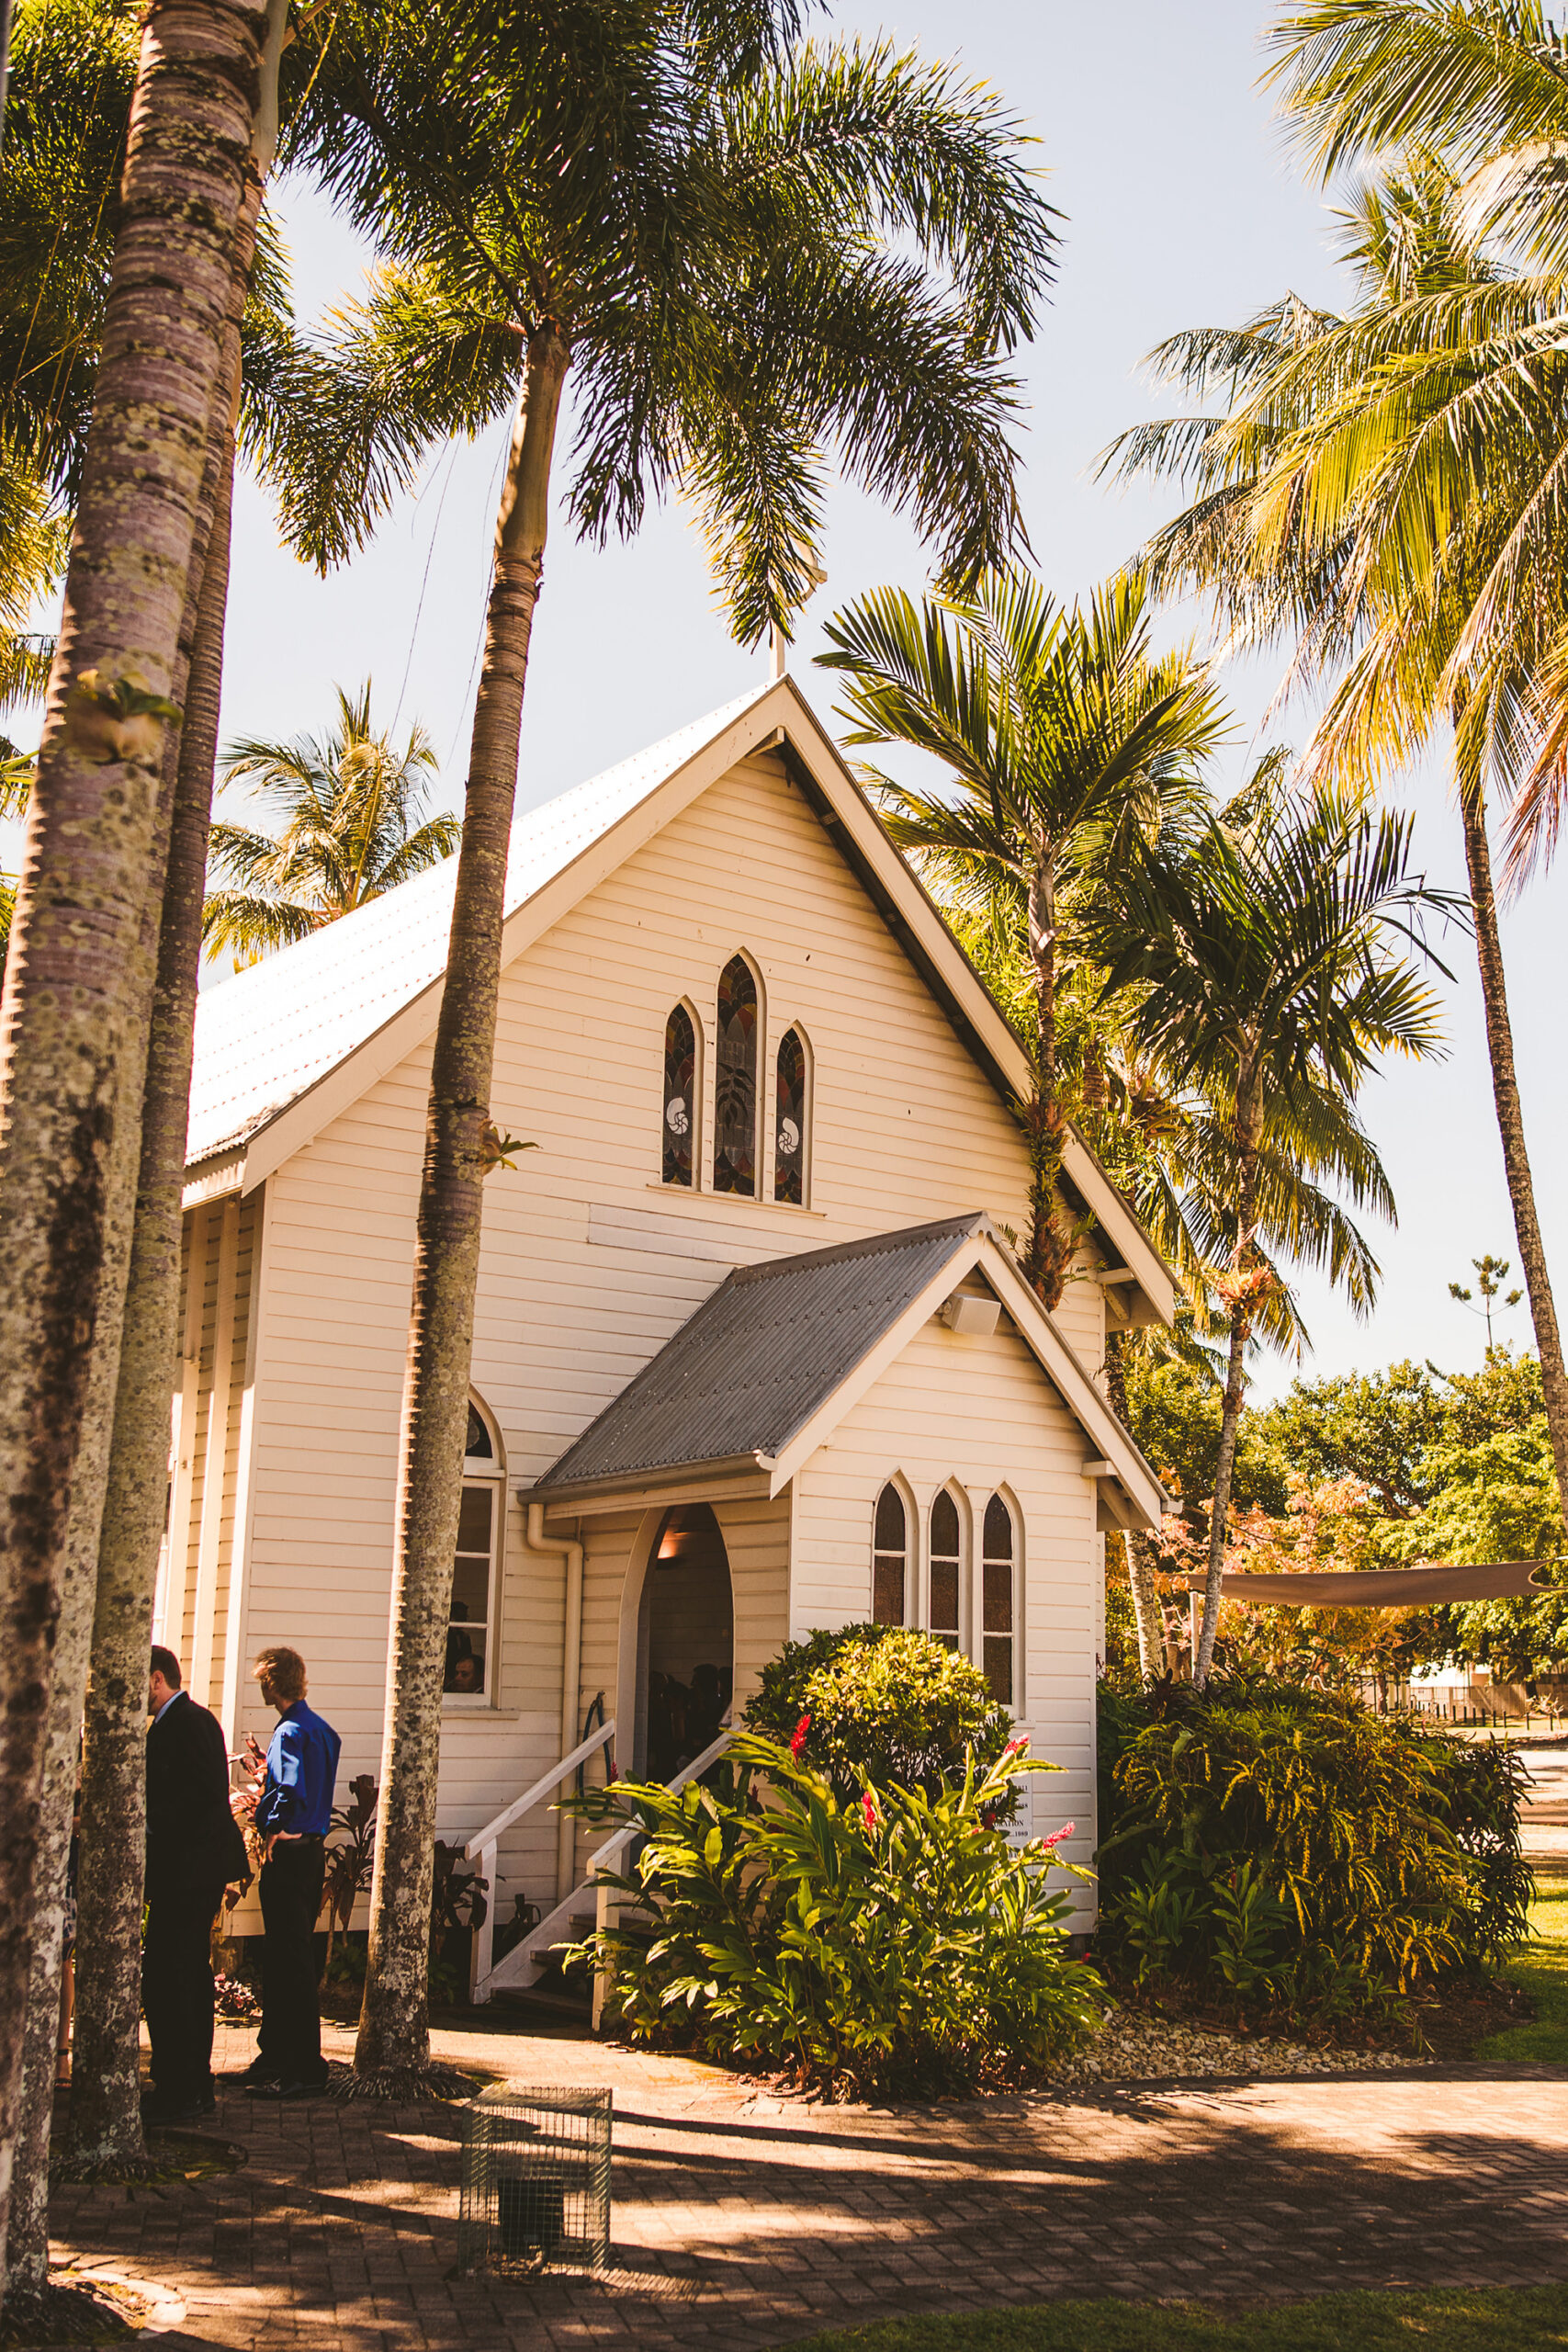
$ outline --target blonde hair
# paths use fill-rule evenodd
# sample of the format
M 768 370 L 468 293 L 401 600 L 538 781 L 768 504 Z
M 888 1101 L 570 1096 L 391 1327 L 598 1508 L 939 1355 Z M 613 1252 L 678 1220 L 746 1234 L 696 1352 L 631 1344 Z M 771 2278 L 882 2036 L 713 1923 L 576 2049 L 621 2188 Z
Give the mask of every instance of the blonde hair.
M 253 1677 L 259 1680 L 265 1675 L 279 1697 L 290 1705 L 304 1698 L 307 1688 L 307 1670 L 304 1659 L 295 1649 L 282 1645 L 273 1645 L 259 1652 L 253 1668 Z

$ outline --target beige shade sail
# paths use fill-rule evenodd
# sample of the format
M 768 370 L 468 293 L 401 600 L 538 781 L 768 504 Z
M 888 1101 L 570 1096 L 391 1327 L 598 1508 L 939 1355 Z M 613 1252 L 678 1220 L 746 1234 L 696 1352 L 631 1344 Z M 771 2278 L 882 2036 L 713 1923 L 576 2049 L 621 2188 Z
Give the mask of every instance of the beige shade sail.
M 1387 1608 L 1432 1605 L 1483 1600 L 1540 1597 L 1549 1587 L 1533 1580 L 1543 1564 L 1535 1560 L 1481 1565 L 1422 1564 L 1405 1570 L 1274 1575 L 1236 1573 L 1221 1577 L 1221 1598 L 1262 1606 Z M 1201 1593 L 1206 1589 L 1203 1578 L 1187 1579 L 1186 1589 Z

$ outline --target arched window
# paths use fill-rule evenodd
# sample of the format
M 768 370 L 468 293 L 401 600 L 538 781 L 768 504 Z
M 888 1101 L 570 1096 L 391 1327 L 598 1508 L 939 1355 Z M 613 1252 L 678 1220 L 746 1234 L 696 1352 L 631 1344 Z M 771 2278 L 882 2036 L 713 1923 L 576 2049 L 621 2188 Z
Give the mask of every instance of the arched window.
M 493 1645 L 504 1504 L 503 1467 L 495 1430 L 482 1408 L 469 1400 L 463 1480 L 444 1676 L 444 1697 L 448 1705 L 482 1705 L 491 1701 L 494 1678 Z
M 665 1033 L 662 1130 L 662 1182 L 691 1188 L 694 1179 L 694 1156 L 696 1111 L 696 1035 L 692 1016 L 684 1004 L 677 1004 L 669 1015 Z
M 885 1486 L 877 1500 L 874 1534 L 873 1620 L 879 1623 L 900 1625 L 907 1623 L 908 1520 L 904 1500 L 897 1487 L 891 1482 Z
M 958 1508 L 953 1494 L 944 1489 L 934 1498 L 930 1515 L 930 1570 L 928 1622 L 930 1633 L 954 1652 L 961 1647 L 962 1534 Z
M 758 994 L 755 978 L 743 957 L 737 954 L 724 968 L 718 983 L 714 1157 L 715 1191 L 754 1196 L 757 1191 L 757 1121 Z
M 805 1043 L 798 1030 L 792 1026 L 780 1044 L 777 1059 L 776 1113 L 774 1156 L 774 1199 L 780 1202 L 804 1206 L 807 1140 L 807 1065 Z
M 994 1493 L 987 1506 L 983 1528 L 981 1664 L 992 1698 L 1010 1707 L 1014 1693 L 1015 1534 L 1012 1516 L 1002 1496 Z

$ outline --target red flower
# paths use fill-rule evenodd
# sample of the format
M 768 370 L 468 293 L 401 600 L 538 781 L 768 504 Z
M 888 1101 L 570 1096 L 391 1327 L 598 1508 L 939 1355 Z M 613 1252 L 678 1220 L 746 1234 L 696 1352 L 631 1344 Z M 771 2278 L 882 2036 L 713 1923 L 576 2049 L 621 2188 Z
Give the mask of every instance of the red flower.
M 1021 1754 L 1028 1748 L 1030 1742 L 1029 1735 L 1020 1735 L 1009 1742 L 1003 1752 L 1005 1757 Z
M 987 1807 L 982 1810 L 981 1819 L 982 1826 L 987 1830 L 994 1828 L 996 1823 L 997 1812 L 996 1807 Z
M 800 1759 L 806 1745 L 807 1736 L 812 1719 L 807 1713 L 800 1718 L 790 1744 L 792 1756 L 797 1763 Z
M 1076 1832 L 1076 1822 L 1069 1822 L 1055 1832 L 1043 1837 L 1037 1842 L 1046 1850 L 1053 1850 L 1062 1843 L 1072 1838 Z
M 863 1806 L 865 1828 L 868 1834 L 874 1833 L 876 1826 L 877 1817 L 875 1804 L 872 1792 L 867 1788 L 863 1796 Z

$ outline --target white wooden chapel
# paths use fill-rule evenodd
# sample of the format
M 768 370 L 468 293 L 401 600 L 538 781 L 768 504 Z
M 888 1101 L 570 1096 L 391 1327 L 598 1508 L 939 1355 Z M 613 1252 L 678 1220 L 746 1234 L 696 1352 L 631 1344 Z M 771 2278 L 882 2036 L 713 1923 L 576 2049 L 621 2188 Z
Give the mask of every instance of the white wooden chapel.
M 1020 1046 L 793 681 L 780 679 L 518 819 L 513 841 L 492 1114 L 538 1148 L 488 1181 L 465 1493 L 443 1701 L 440 1834 L 489 1855 L 503 1917 L 513 1895 L 568 1911 L 589 1847 L 548 1805 L 547 1776 L 607 1720 L 621 1769 L 669 1772 L 718 1729 L 786 1637 L 874 1615 L 925 1626 L 974 1657 L 1062 1777 L 1035 1783 L 1038 1826 L 1075 1821 L 1074 1859 L 1094 1848 L 1094 1724 L 1105 1526 L 1153 1521 L 1161 1489 L 1101 1393 L 1106 1329 L 1172 1316 L 1170 1274 L 1091 1153 L 1074 1136 L 1063 1180 L 1086 1236 L 1060 1309 L 1048 1317 L 1019 1274 L 1009 1239 L 1024 1226 L 1028 1164 L 1010 1107 L 1029 1079 Z M 237 1744 L 266 1725 L 247 1668 L 263 1643 L 287 1640 L 308 1657 L 311 1700 L 344 1734 L 342 1778 L 379 1766 L 400 1400 L 428 1069 L 454 879 L 451 861 L 201 996 L 189 1145 L 186 1324 L 158 1629 Z M 526 1945 L 481 1990 L 530 1974 Z M 547 1795 L 505 1818 L 541 1778 Z

